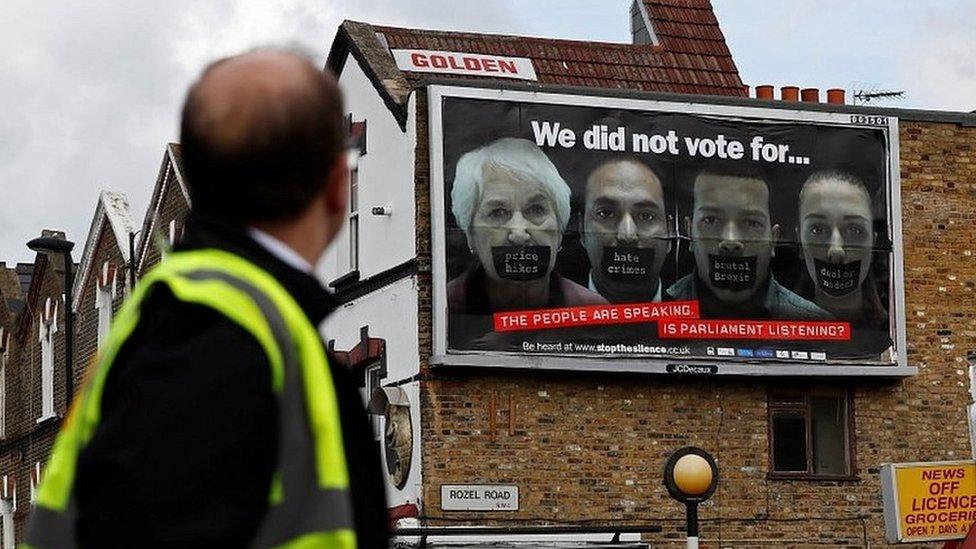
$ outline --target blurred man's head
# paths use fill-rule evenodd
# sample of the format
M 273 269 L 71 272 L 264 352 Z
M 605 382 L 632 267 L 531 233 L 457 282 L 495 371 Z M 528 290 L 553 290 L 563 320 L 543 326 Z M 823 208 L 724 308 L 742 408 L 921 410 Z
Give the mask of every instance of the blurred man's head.
M 769 192 L 767 184 L 761 176 L 752 174 L 723 175 L 706 171 L 697 177 L 694 184 L 694 206 L 692 219 L 686 218 L 687 229 L 692 238 L 692 250 L 694 254 L 699 281 L 719 300 L 730 305 L 741 304 L 753 298 L 757 291 L 766 288 L 774 243 L 779 237 L 779 226 L 771 223 L 769 212 Z
M 286 226 L 305 216 L 323 217 L 315 223 L 325 233 L 308 236 L 328 243 L 341 226 L 347 198 L 345 182 L 348 174 L 341 95 L 334 78 L 297 53 L 274 50 L 258 50 L 216 61 L 208 67 L 190 89 L 183 108 L 181 134 L 182 152 L 195 212 L 238 225 Z
M 607 161 L 597 167 L 587 179 L 582 229 L 582 242 L 591 263 L 591 276 L 598 291 L 611 301 L 632 301 L 649 300 L 658 287 L 660 272 L 671 245 L 670 230 L 661 180 L 649 167 L 635 159 L 624 158 Z

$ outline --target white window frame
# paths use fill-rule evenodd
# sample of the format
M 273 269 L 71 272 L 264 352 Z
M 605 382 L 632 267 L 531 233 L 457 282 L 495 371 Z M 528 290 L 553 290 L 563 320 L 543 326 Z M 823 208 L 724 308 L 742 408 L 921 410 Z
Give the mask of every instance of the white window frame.
M 0 439 L 5 438 L 6 434 L 5 430 L 6 416 L 6 370 L 9 352 L 9 337 L 4 328 L 0 327 Z
M 364 368 L 364 373 L 366 393 L 366 404 L 368 405 L 373 396 L 374 392 L 382 387 L 383 379 L 381 376 L 381 362 L 376 362 L 369 365 Z M 383 439 L 383 414 L 371 414 L 370 421 L 375 440 L 380 441 Z
M 39 338 L 41 349 L 41 378 L 42 412 L 37 424 L 55 417 L 54 404 L 55 335 L 58 331 L 58 301 L 47 297 L 44 310 L 39 317 Z
M 106 339 L 110 329 L 113 315 L 113 303 L 116 296 L 117 280 L 117 274 L 118 270 L 109 262 L 104 262 L 96 289 L 94 307 L 97 312 L 97 348 L 101 349 Z
M 349 187 L 349 272 L 358 271 L 360 257 L 359 240 L 359 181 L 358 158 L 358 150 L 353 149 L 349 155 L 357 157 L 357 164 L 350 168 Z
M 14 478 L 9 475 L 3 475 L 0 498 L 0 524 L 2 524 L 2 549 L 15 549 L 15 531 L 14 518 L 17 508 L 16 486 Z
M 41 478 L 41 462 L 36 462 L 30 474 L 30 503 L 32 506 L 35 502 L 37 493 Z

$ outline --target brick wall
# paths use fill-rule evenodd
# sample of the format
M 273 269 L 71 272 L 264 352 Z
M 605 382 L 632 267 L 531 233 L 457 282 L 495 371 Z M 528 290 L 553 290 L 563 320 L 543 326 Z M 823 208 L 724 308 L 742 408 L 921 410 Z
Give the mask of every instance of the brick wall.
M 169 227 L 171 221 L 176 220 L 179 224 L 183 223 L 189 214 L 190 208 L 177 182 L 175 173 L 170 163 L 167 172 L 167 179 L 165 191 L 159 199 L 160 203 L 158 217 L 155 223 L 152 234 L 141 236 L 149 239 L 143 247 L 139 275 L 141 276 L 150 270 L 154 265 L 158 264 L 162 257 L 162 245 L 169 246 Z M 150 216 L 156 204 L 150 204 Z
M 16 334 L 12 341 L 13 353 L 8 365 L 7 384 L 7 435 L 0 443 L 0 474 L 13 476 L 17 487 L 17 510 L 15 518 L 17 540 L 21 538 L 30 508 L 30 475 L 36 461 L 45 463 L 53 445 L 54 438 L 60 425 L 60 419 L 65 413 L 64 356 L 65 314 L 66 309 L 63 300 L 59 306 L 58 321 L 59 329 L 55 337 L 54 368 L 54 409 L 58 417 L 38 424 L 42 408 L 41 379 L 41 348 L 38 338 L 39 318 L 47 298 L 60 300 L 63 293 L 63 263 L 60 258 L 38 254 L 34 274 L 25 307 L 19 318 Z
M 683 545 L 683 509 L 668 497 L 660 481 L 666 457 L 681 446 L 696 445 L 711 451 L 720 464 L 722 483 L 713 498 L 701 508 L 703 540 L 710 546 L 750 547 L 884 544 L 884 529 L 878 468 L 882 463 L 970 458 L 965 406 L 969 402 L 966 352 L 976 348 L 976 315 L 972 228 L 976 225 L 976 128 L 924 122 L 902 122 L 900 131 L 908 361 L 919 368 L 918 376 L 903 380 L 842 380 L 834 383 L 852 388 L 857 481 L 769 481 L 767 393 L 770 386 L 811 386 L 815 380 L 677 379 L 653 376 L 509 371 L 494 372 L 432 369 L 427 365 L 431 350 L 430 210 L 425 92 L 418 97 L 417 201 L 422 385 L 424 513 L 433 524 L 484 523 L 491 520 L 513 523 L 658 523 L 665 532 L 647 538 L 657 546 Z M 503 514 L 440 512 L 440 485 L 447 483 L 517 484 L 520 489 L 520 510 Z
M 74 377 L 76 387 L 80 385 L 86 373 L 93 364 L 97 354 L 98 320 L 99 312 L 95 307 L 98 290 L 98 282 L 102 272 L 102 265 L 108 262 L 116 266 L 116 296 L 113 302 L 113 312 L 118 310 L 125 296 L 125 282 L 128 275 L 126 262 L 122 255 L 113 231 L 106 221 L 92 253 L 91 266 L 87 276 L 80 286 L 81 295 L 75 323 L 76 330 L 75 341 L 76 349 Z

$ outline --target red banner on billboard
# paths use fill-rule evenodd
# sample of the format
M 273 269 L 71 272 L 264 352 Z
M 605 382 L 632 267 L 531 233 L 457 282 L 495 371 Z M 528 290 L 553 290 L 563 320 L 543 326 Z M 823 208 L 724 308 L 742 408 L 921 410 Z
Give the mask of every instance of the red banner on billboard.
M 693 319 L 699 317 L 698 301 L 675 301 L 673 302 L 657 302 L 571 307 L 494 313 L 494 331 L 501 332 L 526 331 L 557 328 L 652 322 L 664 319 L 673 319 L 680 318 Z
M 851 339 L 850 322 L 768 321 L 726 320 L 709 320 L 667 319 L 658 323 L 658 337 L 662 339 L 699 339 L 722 340 L 798 340 L 847 341 Z

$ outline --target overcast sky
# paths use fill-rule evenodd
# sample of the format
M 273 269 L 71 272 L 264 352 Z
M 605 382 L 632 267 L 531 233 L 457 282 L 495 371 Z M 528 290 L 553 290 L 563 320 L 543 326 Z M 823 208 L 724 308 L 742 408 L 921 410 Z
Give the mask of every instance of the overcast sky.
M 78 260 L 101 188 L 127 193 L 136 223 L 142 220 L 166 143 L 177 138 L 177 116 L 185 88 L 208 60 L 259 44 L 299 42 L 324 59 L 339 22 L 346 18 L 384 24 L 610 41 L 628 41 L 628 0 L 169 0 L 161 2 L 133 2 L 129 0 L 4 0 L 0 26 L 0 262 L 33 259 L 23 243 L 45 228 L 64 229 L 78 244 Z M 763 84 L 906 90 L 906 98 L 889 106 L 971 111 L 976 108 L 976 37 L 972 22 L 976 0 L 866 0 L 854 3 L 848 0 L 712 0 L 744 82 L 751 85 Z

